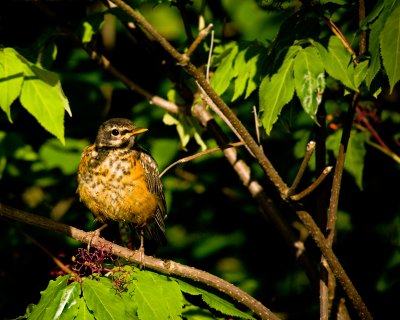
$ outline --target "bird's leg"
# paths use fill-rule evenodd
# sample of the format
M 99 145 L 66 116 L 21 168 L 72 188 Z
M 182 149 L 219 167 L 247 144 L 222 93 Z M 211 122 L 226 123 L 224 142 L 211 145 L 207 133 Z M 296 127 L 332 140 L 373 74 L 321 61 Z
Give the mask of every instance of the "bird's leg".
M 144 247 L 144 231 L 142 228 L 140 231 L 140 246 L 138 250 L 140 255 L 140 268 L 141 270 L 144 266 L 144 254 L 145 256 Z
M 90 239 L 88 243 L 87 249 L 89 252 L 91 245 L 91 244 L 94 238 L 96 238 L 100 237 L 100 232 L 105 229 L 109 225 L 106 223 L 97 229 L 93 231 L 88 232 L 90 237 Z

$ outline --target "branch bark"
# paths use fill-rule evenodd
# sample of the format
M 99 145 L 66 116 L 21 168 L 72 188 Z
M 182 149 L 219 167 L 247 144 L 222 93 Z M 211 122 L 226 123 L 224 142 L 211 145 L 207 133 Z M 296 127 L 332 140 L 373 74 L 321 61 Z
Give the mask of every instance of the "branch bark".
M 248 294 L 230 283 L 222 279 L 204 271 L 191 267 L 169 260 L 164 260 L 149 256 L 144 255 L 138 251 L 133 251 L 121 246 L 115 244 L 97 236 L 93 236 L 93 232 L 86 232 L 71 226 L 56 222 L 47 218 L 19 210 L 0 203 L 0 216 L 15 220 L 48 230 L 55 232 L 60 233 L 79 241 L 95 247 L 100 247 L 106 251 L 135 263 L 139 264 L 143 262 L 145 267 L 164 274 L 186 278 L 203 283 L 226 294 L 234 299 L 248 308 L 262 319 L 278 320 L 279 318 L 267 308 L 258 301 Z

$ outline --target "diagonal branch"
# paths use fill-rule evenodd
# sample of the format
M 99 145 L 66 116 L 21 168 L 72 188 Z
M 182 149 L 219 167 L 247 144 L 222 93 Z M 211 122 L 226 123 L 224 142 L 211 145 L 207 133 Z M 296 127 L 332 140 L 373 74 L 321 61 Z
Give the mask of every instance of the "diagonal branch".
M 141 15 L 127 4 L 121 0 L 110 0 L 126 13 L 139 25 L 144 29 L 170 54 L 172 58 L 188 72 L 198 83 L 209 97 L 216 105 L 237 130 L 239 135 L 239 139 L 244 141 L 252 153 L 256 158 L 270 180 L 277 188 L 282 198 L 287 200 L 287 195 L 288 187 L 275 169 L 270 161 L 265 155 L 254 139 L 232 111 L 212 88 L 205 76 L 195 65 L 185 59 L 185 56 L 178 52 L 153 26 Z

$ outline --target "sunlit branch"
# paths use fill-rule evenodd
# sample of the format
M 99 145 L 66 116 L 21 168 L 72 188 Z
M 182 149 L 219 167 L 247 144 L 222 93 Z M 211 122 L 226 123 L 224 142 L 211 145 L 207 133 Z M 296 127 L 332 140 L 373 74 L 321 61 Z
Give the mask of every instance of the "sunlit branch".
M 94 236 L 92 232 L 86 232 L 68 225 L 62 224 L 41 216 L 22 211 L 5 205 L 0 203 L 0 216 L 19 221 L 48 230 L 54 231 L 63 234 L 81 242 L 89 244 L 94 247 L 100 248 L 117 256 L 121 257 L 138 264 L 143 263 L 148 268 L 167 275 L 177 276 L 191 279 L 197 282 L 200 282 L 212 287 L 228 295 L 247 307 L 262 319 L 280 319 L 257 300 L 245 292 L 226 281 L 220 278 L 201 270 L 168 260 L 158 259 L 154 257 L 145 255 L 137 250 L 133 251 L 105 240 L 98 236 Z
M 289 189 L 288 193 L 291 194 L 295 191 L 302 178 L 307 167 L 310 159 L 315 149 L 316 144 L 314 141 L 310 141 L 307 145 L 305 154 L 302 162 L 295 178 L 293 183 Z M 292 196 L 291 197 L 293 200 Z
M 215 147 L 195 154 L 184 158 L 182 158 L 176 161 L 170 165 L 161 172 L 159 176 L 161 177 L 169 170 L 173 167 L 178 164 L 185 163 L 204 155 L 212 153 L 218 151 L 223 150 L 219 147 Z M 238 142 L 234 143 L 228 143 L 224 149 L 229 148 L 241 146 L 245 145 L 244 144 L 243 142 Z
M 199 45 L 210 32 L 213 27 L 213 24 L 209 24 L 205 29 L 201 30 L 197 37 L 196 38 L 192 43 L 185 54 L 183 54 L 188 60 L 190 57 L 197 48 Z
M 316 180 L 309 186 L 301 192 L 294 195 L 290 196 L 290 199 L 294 201 L 297 201 L 303 198 L 309 194 L 313 191 L 324 181 L 327 176 L 331 171 L 332 170 L 332 166 L 327 166 L 329 167 L 326 167 Z

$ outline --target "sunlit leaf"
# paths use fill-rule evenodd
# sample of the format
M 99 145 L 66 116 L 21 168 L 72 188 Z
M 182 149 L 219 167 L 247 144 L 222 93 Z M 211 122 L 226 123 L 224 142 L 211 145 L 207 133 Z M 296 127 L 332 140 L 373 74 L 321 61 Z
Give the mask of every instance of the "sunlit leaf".
M 337 80 L 341 81 L 346 87 L 355 91 L 359 91 L 358 90 L 354 83 L 354 67 L 352 62 L 352 58 L 338 37 L 332 35 L 329 40 L 328 51 L 319 43 L 315 43 L 317 47 L 322 58 L 323 63 L 325 68 L 329 75 L 330 75 Z
M 168 113 L 164 113 L 163 122 L 167 125 L 175 125 L 181 141 L 181 146 L 184 150 L 192 137 L 193 137 L 197 143 L 198 143 L 202 150 L 205 150 L 207 147 L 200 135 L 199 132 L 201 130 L 200 127 L 189 118 L 182 114 L 180 114 L 176 117 Z
M 183 303 L 183 297 L 179 287 L 175 281 L 172 281 L 165 277 L 156 273 L 148 271 L 141 271 L 135 273 L 134 277 L 136 278 L 136 286 L 132 300 L 137 306 L 137 313 L 140 319 L 146 320 L 159 319 L 178 319 L 182 311 Z
M 115 289 L 112 288 L 112 284 L 110 280 L 104 278 L 100 278 L 100 281 L 86 278 L 82 282 L 82 286 L 83 296 L 85 300 L 86 304 L 88 308 L 94 315 L 96 319 L 108 319 L 110 320 L 125 319 L 126 315 L 126 307 L 123 299 L 116 293 Z
M 367 74 L 369 61 L 362 61 L 355 67 L 354 78 L 354 83 L 357 88 L 358 88 L 365 79 Z
M 231 43 L 226 49 L 223 54 L 222 53 L 223 58 L 220 64 L 216 70 L 212 78 L 211 79 L 211 83 L 215 91 L 221 96 L 228 88 L 230 84 L 231 80 L 237 76 L 237 70 L 233 69 L 234 60 L 238 52 L 238 45 L 235 43 Z
M 12 121 L 11 116 L 11 104 L 18 98 L 20 94 L 23 81 L 24 71 L 24 66 L 20 59 L 17 57 L 18 53 L 14 49 L 10 48 L 0 48 L 0 108 L 6 113 L 8 118 L 10 122 Z
M 78 320 L 96 320 L 93 313 L 88 310 L 90 309 L 87 308 L 85 300 L 82 298 L 78 300 L 78 311 L 75 318 L 73 319 Z
M 71 116 L 71 112 L 68 100 L 63 92 L 59 78 L 57 74 L 41 68 L 31 63 L 19 54 L 18 57 L 23 63 L 24 75 L 24 81 L 22 87 L 20 98 L 21 103 L 36 119 L 45 129 L 54 135 L 64 144 L 64 114 L 66 110 Z
M 83 21 L 81 26 L 80 29 L 80 37 L 82 42 L 84 43 L 88 43 L 93 40 L 92 39 L 94 35 L 100 31 L 104 24 L 104 13 L 102 12 L 97 12 L 95 13 L 90 15 Z
M 232 99 L 233 102 L 235 100 L 244 94 L 246 99 L 256 88 L 257 84 L 254 78 L 257 72 L 257 63 L 258 61 L 260 48 L 248 44 L 248 46 L 243 50 L 239 51 L 234 61 L 234 68 L 236 71 L 237 76 L 234 82 L 234 93 Z
M 400 79 L 400 5 L 391 13 L 386 22 L 382 32 L 380 36 L 380 42 L 383 64 L 389 79 L 390 91 L 391 93 L 394 87 L 394 86 Z
M 295 86 L 297 95 L 304 110 L 316 122 L 316 115 L 318 107 L 322 100 L 322 95 L 325 89 L 325 72 L 324 67 L 317 49 L 314 47 L 310 46 L 299 52 L 295 58 L 294 67 Z
M 273 124 L 277 121 L 279 115 L 283 107 L 292 99 L 295 89 L 295 85 L 293 75 L 293 67 L 295 59 L 294 58 L 296 54 L 302 47 L 294 46 L 290 48 L 284 61 L 277 73 L 270 78 L 267 76 L 262 80 L 259 91 L 260 109 L 262 112 L 262 124 L 268 135 L 272 129 Z
M 78 312 L 79 306 L 78 301 L 80 297 L 80 285 L 76 282 L 67 285 L 67 282 L 70 275 L 59 277 L 55 281 L 50 281 L 48 286 L 41 294 L 42 296 L 38 304 L 34 308 L 28 319 L 73 319 Z

